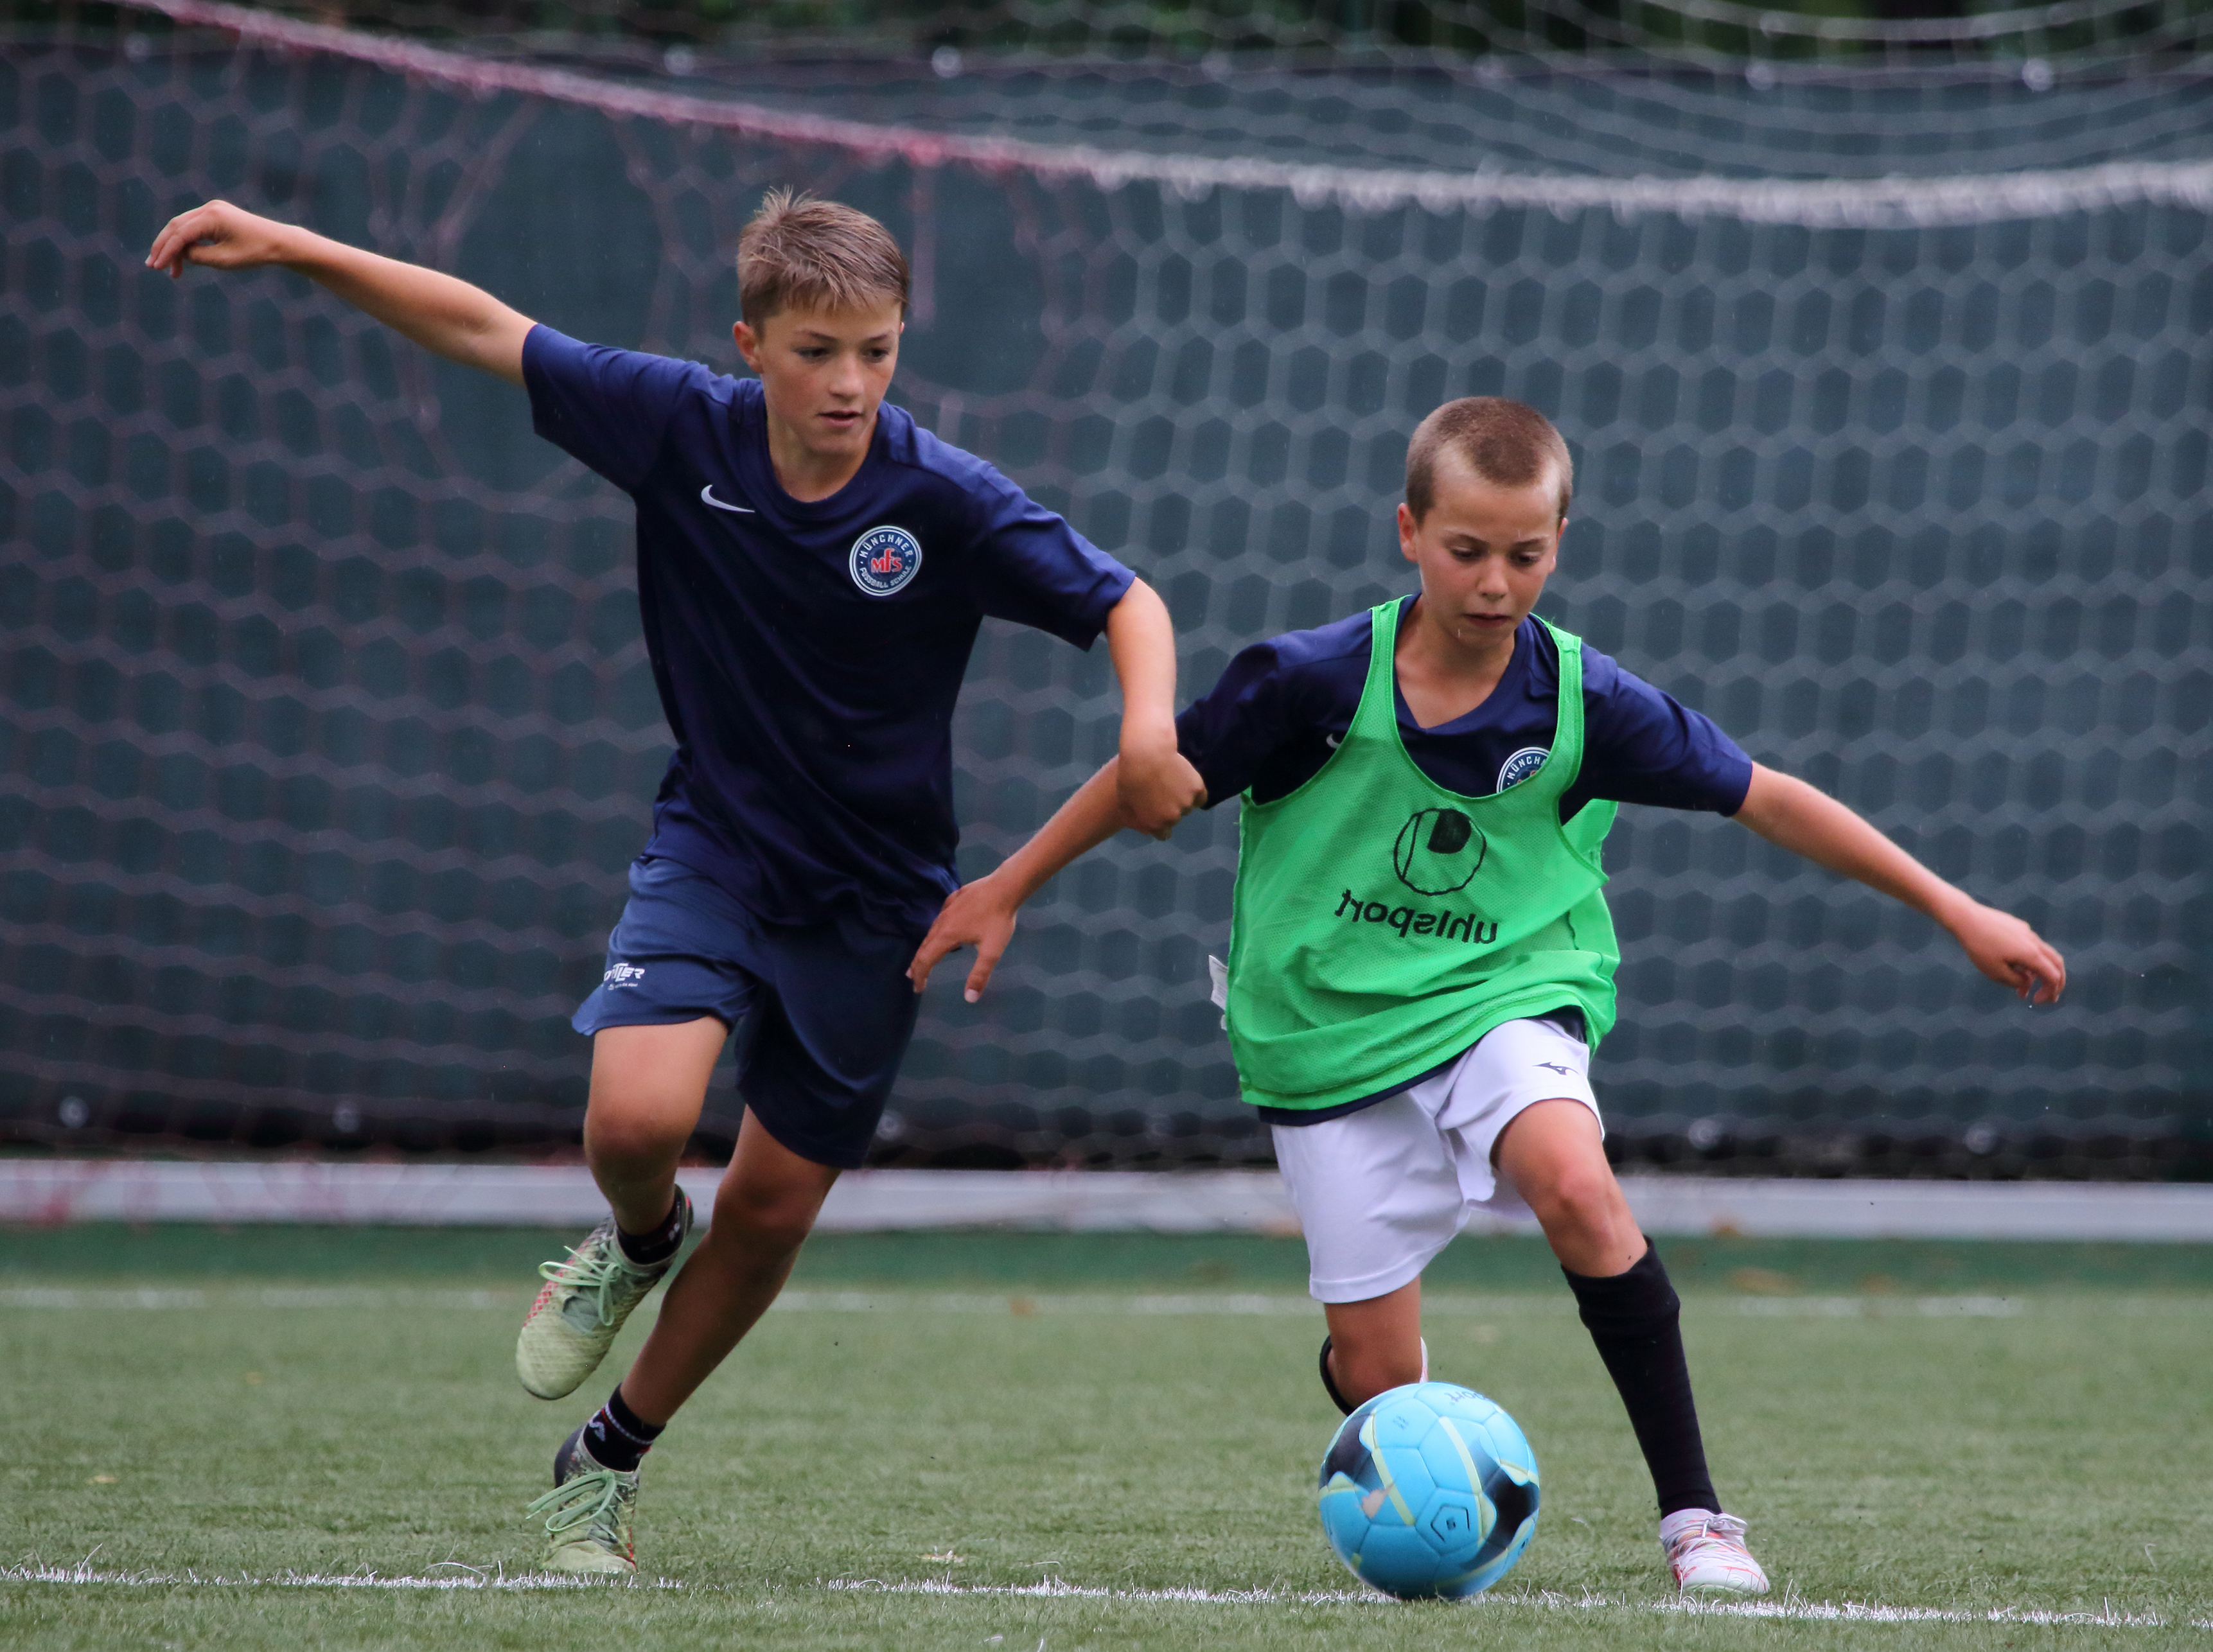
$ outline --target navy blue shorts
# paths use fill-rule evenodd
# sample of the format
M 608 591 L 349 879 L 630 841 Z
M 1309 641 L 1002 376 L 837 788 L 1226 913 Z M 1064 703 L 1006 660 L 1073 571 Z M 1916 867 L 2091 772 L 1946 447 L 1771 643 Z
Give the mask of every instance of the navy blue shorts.
M 610 1027 L 680 1024 L 711 1015 L 740 1032 L 739 1089 L 747 1106 L 779 1143 L 813 1162 L 844 1168 L 863 1165 L 915 1026 L 918 1001 L 905 972 L 921 938 L 886 936 L 848 917 L 806 925 L 775 924 L 759 919 L 706 876 L 667 857 L 641 856 L 629 870 L 631 897 L 609 940 L 603 982 L 581 1005 L 571 1024 L 588 1036 Z

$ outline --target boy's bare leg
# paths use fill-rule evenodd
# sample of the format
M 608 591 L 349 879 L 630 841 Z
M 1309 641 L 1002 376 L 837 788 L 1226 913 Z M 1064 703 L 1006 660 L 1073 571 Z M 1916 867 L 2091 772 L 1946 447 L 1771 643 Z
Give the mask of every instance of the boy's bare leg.
M 711 1074 L 729 1032 L 722 1021 L 708 1015 L 686 1024 L 607 1027 L 594 1035 L 593 1064 L 584 1133 L 585 1155 L 599 1188 L 608 1199 L 619 1229 L 633 1234 L 649 1233 L 665 1222 L 674 1202 L 676 1175 L 682 1153 L 700 1117 Z
M 1661 1520 L 1661 1540 L 1679 1588 L 1765 1594 L 1766 1576 L 1744 1545 L 1744 1523 L 1723 1513 L 1709 1472 L 1680 1329 L 1680 1302 L 1658 1256 L 1639 1228 L 1603 1151 L 1600 1122 L 1582 1101 L 1558 1098 L 1533 1104 L 1509 1124 L 1494 1149 L 1494 1161 L 1537 1216 L 1578 1301 L 1579 1313 L 1624 1403 L 1652 1477 Z
M 1384 1295 L 1359 1301 L 1324 1304 L 1330 1339 L 1330 1369 L 1338 1393 L 1354 1407 L 1387 1389 L 1421 1380 L 1424 1363 L 1420 1319 L 1420 1283 L 1418 1278 Z
M 1603 1277 L 1625 1273 L 1648 1248 L 1604 1153 L 1598 1120 L 1586 1105 L 1561 1098 L 1533 1104 L 1509 1123 L 1494 1148 L 1494 1162 L 1534 1210 L 1556 1256 L 1572 1274 Z M 1332 1345 L 1330 1370 L 1341 1396 L 1355 1405 L 1390 1387 L 1419 1381 L 1423 1368 L 1418 1279 L 1385 1295 L 1356 1302 L 1325 1304 Z
M 1493 1162 L 1534 1213 L 1555 1255 L 1570 1274 L 1605 1278 L 1625 1273 L 1649 1248 L 1604 1153 L 1600 1122 L 1588 1106 L 1578 1100 L 1557 1098 L 1532 1104 L 1509 1122 L 1493 1147 Z
M 669 1285 L 653 1331 L 618 1391 L 637 1417 L 656 1428 L 665 1423 L 755 1324 L 779 1293 L 839 1171 L 802 1158 L 775 1140 L 749 1111 L 742 1123 L 735 1152 L 718 1189 L 709 1232 Z
M 613 1211 L 563 1259 L 550 1261 L 539 1270 L 546 1280 L 517 1338 L 516 1375 L 527 1391 L 543 1399 L 564 1398 L 596 1369 L 630 1314 L 672 1266 L 690 1223 L 690 1209 L 678 1197 L 674 1179 L 681 1155 L 702 1111 L 707 1085 L 727 1032 L 722 1020 L 703 1017 L 683 1024 L 609 1027 L 595 1034 L 592 1080 L 584 1131 L 587 1159 Z

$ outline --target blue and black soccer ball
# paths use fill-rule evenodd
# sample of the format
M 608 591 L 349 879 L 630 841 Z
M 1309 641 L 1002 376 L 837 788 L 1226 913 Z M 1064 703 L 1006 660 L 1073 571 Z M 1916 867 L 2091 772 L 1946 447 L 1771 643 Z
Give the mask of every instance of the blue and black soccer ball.
M 1519 1426 L 1505 1411 L 1479 1393 L 1450 1383 L 1427 1381 L 1392 1388 L 1356 1409 L 1338 1429 L 1320 1468 L 1319 1508 L 1325 1534 L 1337 1557 L 1362 1581 L 1399 1599 L 1464 1598 L 1491 1587 L 1516 1564 L 1535 1536 L 1540 1492 L 1536 1460 Z

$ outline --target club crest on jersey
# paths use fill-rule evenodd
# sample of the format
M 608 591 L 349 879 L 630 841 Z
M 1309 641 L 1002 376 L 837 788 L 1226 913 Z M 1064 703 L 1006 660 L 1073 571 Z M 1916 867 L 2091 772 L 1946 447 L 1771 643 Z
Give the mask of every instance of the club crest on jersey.
M 897 526 L 880 526 L 869 529 L 854 543 L 850 554 L 850 572 L 858 589 L 871 596 L 888 596 L 904 588 L 918 574 L 923 560 L 923 550 L 914 534 Z
M 1503 791 L 1533 777 L 1545 766 L 1549 758 L 1548 749 L 1532 747 L 1515 751 L 1503 764 L 1497 778 L 1495 790 Z

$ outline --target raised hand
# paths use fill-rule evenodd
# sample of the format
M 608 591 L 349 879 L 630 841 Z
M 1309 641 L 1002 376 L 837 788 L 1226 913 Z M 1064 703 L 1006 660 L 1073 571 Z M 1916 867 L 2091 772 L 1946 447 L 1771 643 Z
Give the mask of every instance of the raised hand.
M 187 264 L 222 270 L 246 269 L 286 263 L 301 232 L 293 228 L 250 213 L 227 202 L 216 199 L 171 219 L 157 235 L 145 260 L 147 267 L 165 270 L 174 278 L 180 277 Z

